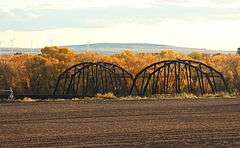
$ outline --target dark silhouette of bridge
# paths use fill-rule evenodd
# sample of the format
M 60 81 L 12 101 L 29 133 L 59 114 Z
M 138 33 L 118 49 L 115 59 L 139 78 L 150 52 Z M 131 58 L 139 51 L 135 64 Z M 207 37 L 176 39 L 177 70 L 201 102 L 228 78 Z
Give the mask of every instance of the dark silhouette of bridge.
M 59 77 L 57 83 L 54 93 L 54 95 L 61 95 L 81 97 L 86 97 L 84 96 L 92 97 L 96 95 L 97 93 L 101 93 L 102 94 L 110 92 L 117 96 L 126 96 L 130 94 L 131 86 L 132 86 L 133 78 L 132 74 L 131 74 L 124 69 L 117 65 L 111 63 L 101 62 L 85 62 L 73 66 L 64 71 Z
M 209 94 L 213 94 L 221 92 L 229 92 L 226 82 L 223 75 L 218 71 L 212 67 L 208 65 L 198 61 L 188 60 L 167 60 L 154 63 L 142 69 L 135 77 L 125 69 L 117 65 L 112 63 L 100 62 L 84 62 L 73 66 L 64 71 L 59 77 L 55 88 L 54 95 L 72 97 L 92 97 L 99 93 L 103 94 L 108 93 L 112 93 L 116 96 L 126 96 L 130 95 L 149 96 L 157 94 L 177 94 L 185 92 L 188 93 L 192 93 L 198 95 Z

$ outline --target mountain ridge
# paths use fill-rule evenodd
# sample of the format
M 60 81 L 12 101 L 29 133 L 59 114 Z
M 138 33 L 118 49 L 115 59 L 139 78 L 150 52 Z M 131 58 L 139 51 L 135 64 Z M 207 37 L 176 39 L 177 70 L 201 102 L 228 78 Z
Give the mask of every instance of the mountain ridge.
M 93 52 L 95 52 L 103 54 L 116 54 L 125 50 L 131 50 L 135 52 L 136 52 L 157 53 L 167 49 L 175 51 L 181 53 L 185 54 L 189 54 L 193 52 L 199 52 L 211 54 L 217 53 L 234 54 L 236 53 L 236 51 L 232 51 L 212 50 L 196 48 L 183 47 L 161 44 L 141 43 L 94 43 L 92 44 L 87 44 L 73 45 L 69 45 L 59 46 L 61 47 L 65 47 L 70 48 L 76 52 L 79 53 L 88 51 Z M 22 53 L 31 53 L 36 54 L 40 53 L 40 48 L 1 48 L 0 46 L 0 54 Z
M 234 54 L 237 52 L 235 51 L 230 51 L 214 50 L 202 49 L 198 48 L 180 47 L 170 45 L 160 44 L 142 43 L 95 43 L 91 44 L 73 45 L 65 46 L 61 46 L 71 48 L 78 51 L 83 51 L 85 50 L 90 51 L 103 53 L 106 52 L 118 53 L 124 50 L 130 49 L 136 52 L 159 52 L 166 49 L 169 49 L 180 53 L 189 54 L 193 52 L 200 52 L 212 54 L 217 53 L 225 53 Z

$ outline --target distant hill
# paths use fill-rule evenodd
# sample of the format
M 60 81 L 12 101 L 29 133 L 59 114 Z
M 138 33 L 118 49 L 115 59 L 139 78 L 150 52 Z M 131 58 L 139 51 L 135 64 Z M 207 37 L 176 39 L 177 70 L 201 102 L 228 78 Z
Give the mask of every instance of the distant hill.
M 234 54 L 237 52 L 235 51 L 230 51 L 212 50 L 202 49 L 183 47 L 179 47 L 168 45 L 153 44 L 145 43 L 97 43 L 95 44 L 91 44 L 75 45 L 65 46 L 63 47 L 68 47 L 73 49 L 78 52 L 90 51 L 95 52 L 107 54 L 111 54 L 118 53 L 124 50 L 128 49 L 132 50 L 136 52 L 142 52 L 153 53 L 161 51 L 166 49 L 170 49 L 177 52 L 187 54 L 189 54 L 193 52 L 198 52 L 214 54 L 215 53 L 219 53 Z
M 26 53 L 31 54 L 36 54 L 40 53 L 40 49 L 25 48 L 14 48 L 0 47 L 0 55 L 3 54 L 13 54 L 11 53 L 16 54 L 21 54 L 19 53 L 24 54 L 28 54 Z
M 79 53 L 88 51 L 95 52 L 103 54 L 114 54 L 118 53 L 127 49 L 137 52 L 155 53 L 166 49 L 170 49 L 177 52 L 187 54 L 194 52 L 199 52 L 212 54 L 216 53 L 235 54 L 236 52 L 237 51 L 232 51 L 212 50 L 202 49 L 183 47 L 179 47 L 168 45 L 153 44 L 145 43 L 98 43 L 94 44 L 89 44 L 77 45 L 61 46 L 70 48 Z M 20 48 L 12 48 L 14 49 L 8 48 L 0 48 L 0 54 L 22 53 L 31 53 L 36 54 L 40 53 L 40 49 Z

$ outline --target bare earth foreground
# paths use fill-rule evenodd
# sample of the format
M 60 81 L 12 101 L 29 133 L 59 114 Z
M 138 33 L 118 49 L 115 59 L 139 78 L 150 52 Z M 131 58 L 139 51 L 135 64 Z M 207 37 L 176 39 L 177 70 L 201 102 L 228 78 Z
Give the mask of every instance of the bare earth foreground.
M 32 147 L 61 146 L 65 147 L 74 146 L 90 146 L 94 147 L 99 146 L 120 146 L 124 147 L 135 146 L 155 147 L 160 145 L 163 146 L 201 146 L 205 145 L 210 146 L 240 146 L 240 99 L 204 99 L 202 100 L 173 100 L 151 101 L 76 101 L 54 102 L 40 102 L 24 103 L 0 104 L 0 147 Z

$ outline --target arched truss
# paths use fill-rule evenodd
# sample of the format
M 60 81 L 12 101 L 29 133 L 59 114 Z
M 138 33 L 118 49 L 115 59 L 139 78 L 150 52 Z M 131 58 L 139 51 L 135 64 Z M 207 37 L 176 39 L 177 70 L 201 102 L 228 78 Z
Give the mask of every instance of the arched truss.
M 73 66 L 64 71 L 59 77 L 55 88 L 54 95 L 78 97 L 90 97 L 94 96 L 98 93 L 105 94 L 103 93 L 108 93 L 110 92 L 117 96 L 126 96 L 130 94 L 130 89 L 132 85 L 133 77 L 131 74 L 119 66 L 111 63 L 101 62 L 95 62 L 97 63 L 89 62 L 85 62 Z
M 224 78 L 222 74 L 213 68 L 203 63 L 197 61 L 189 60 L 166 60 L 149 65 L 138 73 L 133 81 L 133 84 L 131 90 L 131 94 L 136 95 L 145 96 L 157 94 L 167 94 L 180 93 L 184 92 L 197 94 L 214 93 L 225 91 L 228 91 L 228 89 Z

